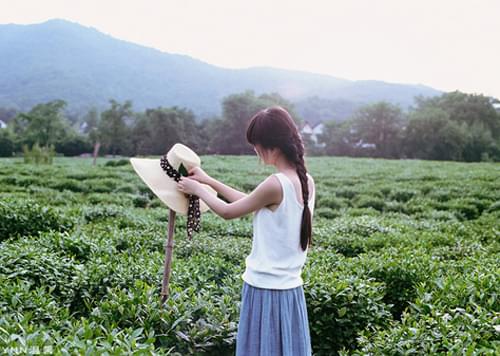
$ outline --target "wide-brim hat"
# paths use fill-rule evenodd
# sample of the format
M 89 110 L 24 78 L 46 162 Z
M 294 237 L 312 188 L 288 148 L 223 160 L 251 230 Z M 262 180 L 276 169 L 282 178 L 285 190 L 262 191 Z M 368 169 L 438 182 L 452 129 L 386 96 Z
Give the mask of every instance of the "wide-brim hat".
M 188 195 L 182 192 L 177 189 L 177 182 L 174 178 L 169 176 L 160 164 L 160 159 L 140 158 L 132 157 L 130 161 L 135 171 L 144 182 L 161 201 L 171 209 L 182 215 L 187 215 L 189 204 Z M 187 171 L 193 167 L 201 167 L 201 161 L 198 155 L 188 147 L 176 142 L 166 154 L 169 164 L 178 172 L 182 164 Z M 206 212 L 211 208 L 200 198 L 200 212 Z M 213 188 L 206 184 L 201 183 L 202 187 L 215 196 L 218 194 Z

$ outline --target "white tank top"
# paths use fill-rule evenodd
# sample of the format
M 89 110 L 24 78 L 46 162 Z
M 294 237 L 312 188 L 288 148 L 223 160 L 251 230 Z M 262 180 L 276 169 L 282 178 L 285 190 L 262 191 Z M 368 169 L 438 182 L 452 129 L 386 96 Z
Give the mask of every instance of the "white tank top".
M 271 289 L 285 289 L 297 287 L 303 284 L 301 274 L 308 250 L 303 251 L 300 245 L 300 226 L 302 218 L 303 207 L 302 203 L 298 201 L 293 183 L 284 173 L 274 173 L 280 181 L 283 193 L 283 198 L 279 206 L 273 211 L 266 207 L 261 208 L 255 212 L 253 219 L 253 233 L 252 248 L 250 253 L 245 260 L 246 270 L 241 276 L 243 280 L 252 286 Z M 310 194 L 308 205 L 312 216 L 314 211 L 315 191 Z

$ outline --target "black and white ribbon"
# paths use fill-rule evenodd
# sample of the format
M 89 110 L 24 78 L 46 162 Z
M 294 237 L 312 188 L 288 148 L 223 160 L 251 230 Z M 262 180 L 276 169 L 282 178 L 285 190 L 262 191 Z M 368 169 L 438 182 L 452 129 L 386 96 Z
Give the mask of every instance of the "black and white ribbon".
M 195 195 L 188 194 L 189 203 L 187 217 L 187 236 L 190 241 L 192 239 L 192 235 L 194 231 L 199 232 L 201 219 L 199 197 Z M 174 168 L 170 164 L 167 159 L 166 155 L 163 155 L 160 160 L 160 164 L 162 168 L 168 176 L 172 178 L 177 182 L 181 179 L 181 174 Z

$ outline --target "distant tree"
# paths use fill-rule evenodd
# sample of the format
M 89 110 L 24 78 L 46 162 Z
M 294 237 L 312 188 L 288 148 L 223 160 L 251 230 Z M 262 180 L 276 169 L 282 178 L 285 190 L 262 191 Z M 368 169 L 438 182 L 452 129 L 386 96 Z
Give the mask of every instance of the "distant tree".
M 324 151 L 327 155 L 342 156 L 355 156 L 357 152 L 355 145 L 360 139 L 359 134 L 354 130 L 352 121 L 348 120 L 341 122 L 333 120 L 324 121 L 324 125 L 323 133 L 318 136 L 318 141 L 325 144 Z
M 282 97 L 279 93 L 274 92 L 272 93 L 265 93 L 260 95 L 257 99 L 266 107 L 278 105 L 284 107 L 288 111 L 295 122 L 299 126 L 304 124 L 304 120 L 298 113 L 293 103 Z
M 100 118 L 98 110 L 94 107 L 93 107 L 83 116 L 82 120 L 82 124 L 85 123 L 85 127 L 82 131 L 83 134 L 89 134 L 93 131 L 97 130 L 99 122 L 99 118 Z
M 395 158 L 399 157 L 401 141 L 401 131 L 404 121 L 402 110 L 399 107 L 387 102 L 382 101 L 377 103 L 366 105 L 356 111 L 352 118 L 353 127 L 359 134 L 360 139 L 366 143 L 372 143 L 376 145 L 374 152 L 375 156 L 387 158 Z
M 0 129 L 0 157 L 11 157 L 13 154 L 15 150 L 15 138 L 11 131 L 6 129 Z
M 267 94 L 263 94 L 257 97 L 253 91 L 248 90 L 242 93 L 230 95 L 224 98 L 222 102 L 223 110 L 223 115 L 221 120 L 217 122 L 216 135 L 212 146 L 215 152 L 221 154 L 254 154 L 251 146 L 247 143 L 245 135 L 248 123 L 251 117 L 260 110 L 267 107 L 275 105 L 280 105 L 287 109 L 298 126 L 300 125 L 302 121 L 295 112 L 293 108 L 293 104 L 289 102 L 276 93 Z
M 411 109 L 413 118 L 423 120 L 419 122 L 413 121 L 413 130 L 419 130 L 416 126 L 427 125 L 432 132 L 426 132 L 427 138 L 437 140 L 439 135 L 446 135 L 449 141 L 455 136 L 456 141 L 453 145 L 450 141 L 447 147 L 455 151 L 448 154 L 434 152 L 431 156 L 436 157 L 454 157 L 452 159 L 458 159 L 468 161 L 479 161 L 485 159 L 500 160 L 500 114 L 494 109 L 491 98 L 481 95 L 462 93 L 458 91 L 445 93 L 440 96 L 428 98 L 416 97 L 416 107 Z M 423 141 L 414 137 L 414 133 L 409 132 L 408 142 Z M 437 143 L 433 142 L 425 150 L 436 149 Z M 446 130 L 439 125 L 445 126 L 448 132 L 439 133 L 434 130 Z M 421 155 L 424 148 L 413 147 L 419 150 Z M 429 122 L 434 117 L 437 122 Z M 461 149 L 460 153 L 456 152 L 457 149 Z
M 75 111 L 71 112 L 67 112 L 65 116 L 65 117 L 68 122 L 70 126 L 76 126 L 79 120 L 79 113 Z
M 136 153 L 141 155 L 152 154 L 158 155 L 166 153 L 172 145 L 178 142 L 182 143 L 197 151 L 202 148 L 200 140 L 200 131 L 194 115 L 192 111 L 187 109 L 175 107 L 165 108 L 161 107 L 153 109 L 148 109 L 138 117 L 133 129 L 133 141 Z
M 67 156 L 76 156 L 81 154 L 86 153 L 91 151 L 93 146 L 89 139 L 85 136 L 80 134 L 75 131 L 71 131 L 65 138 L 57 142 L 54 150 Z
M 481 94 L 469 94 L 457 91 L 445 93 L 440 96 L 425 98 L 419 95 L 415 99 L 417 105 L 415 110 L 423 109 L 428 107 L 439 108 L 448 113 L 450 120 L 459 122 L 463 122 L 470 126 L 476 123 L 481 123 L 491 131 L 491 135 L 494 139 L 500 136 L 500 116 L 496 111 L 492 104 L 490 98 Z
M 493 160 L 500 160 L 500 136 L 495 140 L 492 136 L 492 132 L 481 122 L 475 122 L 466 128 L 466 142 L 464 146 L 462 155 L 464 161 L 475 162 L 492 159 Z
M 133 145 L 135 154 L 144 155 L 151 154 L 151 146 L 149 141 L 150 133 L 150 125 L 146 117 L 145 112 L 141 112 L 137 114 L 135 123 L 132 129 L 131 140 Z
M 99 124 L 97 137 L 99 138 L 98 145 L 102 144 L 103 147 L 109 152 L 114 155 L 126 152 L 126 146 L 129 133 L 129 129 L 125 123 L 125 119 L 131 117 L 133 114 L 131 101 L 127 100 L 122 104 L 113 99 L 110 99 L 111 107 L 108 109 L 102 112 Z
M 45 103 L 36 105 L 27 113 L 20 113 L 14 118 L 10 124 L 12 132 L 18 136 L 23 144 L 31 146 L 37 141 L 41 147 L 47 147 L 52 144 L 53 145 L 57 142 L 64 139 L 67 134 L 71 131 L 67 121 L 64 116 L 64 109 L 66 106 L 66 102 L 62 100 L 55 100 Z
M 201 152 L 204 148 L 204 142 L 203 142 L 200 128 L 200 124 L 196 121 L 196 117 L 192 110 L 184 108 L 178 108 L 175 106 L 171 109 L 176 111 L 179 119 L 181 123 L 181 142 L 187 145 L 196 151 Z
M 10 108 L 0 107 L 0 120 L 5 121 L 3 122 L 8 123 L 17 115 L 18 111 L 14 108 Z
M 251 154 L 250 148 L 246 141 L 245 135 L 246 123 L 257 111 L 265 107 L 264 103 L 259 102 L 253 91 L 246 91 L 245 93 L 239 94 L 234 94 L 224 98 L 222 102 L 223 110 L 223 119 L 219 122 L 220 126 L 218 132 L 216 143 L 216 152 L 223 154 Z
M 422 159 L 443 160 L 462 160 L 462 155 L 463 149 L 466 143 L 466 123 L 461 124 L 451 120 L 447 112 L 439 108 L 434 108 L 428 107 L 411 113 L 410 115 L 405 138 L 405 148 L 409 157 Z
M 200 152 L 204 154 L 212 154 L 217 153 L 217 141 L 219 138 L 219 130 L 222 126 L 222 118 L 218 117 L 212 117 L 203 121 L 199 124 L 200 140 L 200 146 L 201 144 Z
M 100 125 L 100 115 L 96 108 L 92 108 L 83 116 L 83 123 L 85 123 L 85 127 L 82 133 L 86 134 L 89 142 L 93 147 L 93 164 L 95 166 L 102 139 L 101 134 L 99 129 Z

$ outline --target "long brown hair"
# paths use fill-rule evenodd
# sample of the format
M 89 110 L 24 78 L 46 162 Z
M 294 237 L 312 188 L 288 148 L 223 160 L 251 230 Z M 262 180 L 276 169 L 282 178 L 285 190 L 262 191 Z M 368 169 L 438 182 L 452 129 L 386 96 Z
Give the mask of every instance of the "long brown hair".
M 265 149 L 279 148 L 284 155 L 296 168 L 297 173 L 301 183 L 304 206 L 302 217 L 300 235 L 300 244 L 303 250 L 312 245 L 312 230 L 311 213 L 308 205 L 309 199 L 309 193 L 307 181 L 307 172 L 304 160 L 304 144 L 298 130 L 297 126 L 290 115 L 287 110 L 280 106 L 273 106 L 259 111 L 250 119 L 246 133 L 247 141 L 253 145 L 259 144 Z

